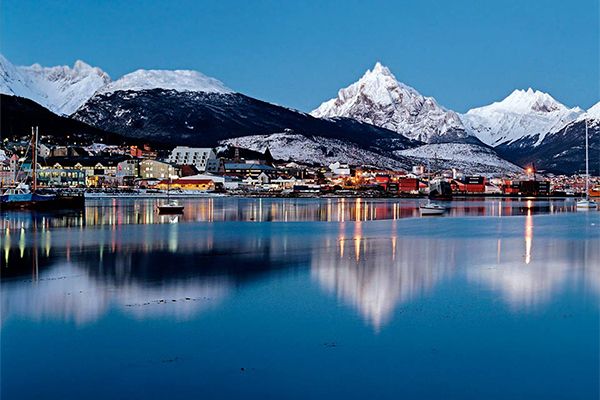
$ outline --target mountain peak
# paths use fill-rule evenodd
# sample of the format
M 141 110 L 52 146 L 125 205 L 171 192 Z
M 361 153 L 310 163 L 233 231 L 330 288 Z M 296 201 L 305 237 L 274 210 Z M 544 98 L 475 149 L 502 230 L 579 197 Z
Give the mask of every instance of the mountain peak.
M 388 67 L 384 66 L 381 62 L 377 61 L 374 66 L 372 70 L 367 70 L 366 74 L 372 73 L 373 74 L 378 74 L 394 77 L 395 80 L 395 78 L 391 72 Z
M 190 70 L 146 70 L 140 69 L 122 77 L 101 89 L 102 93 L 131 90 L 136 91 L 151 89 L 162 89 L 182 91 L 189 91 L 215 93 L 229 93 L 233 92 L 220 81 L 196 71 Z
M 388 68 L 377 61 L 372 70 L 367 70 L 359 80 L 345 88 L 339 90 L 337 97 L 323 103 L 318 108 L 311 112 L 313 116 L 321 118 L 346 117 L 394 131 L 412 139 L 428 142 L 442 140 L 452 140 L 466 137 L 467 135 L 457 114 L 447 110 L 438 105 L 434 98 L 423 96 L 413 88 L 398 81 Z
M 87 63 L 83 61 L 78 59 L 79 60 L 76 60 L 73 66 L 73 69 L 78 71 L 85 70 L 93 69 L 93 67 Z
M 579 107 L 569 108 L 556 100 L 550 94 L 530 88 L 526 89 L 516 89 L 504 99 L 486 106 L 475 108 L 460 117 L 470 133 L 476 136 L 486 144 L 494 146 L 504 143 L 510 143 L 526 137 L 532 138 L 536 144 L 540 143 L 548 133 L 558 130 L 566 124 L 576 119 L 583 112 Z
M 15 66 L 0 54 L 0 92 L 30 99 L 58 114 L 70 115 L 82 105 L 100 88 L 110 82 L 110 77 L 99 68 L 91 66 L 79 60 L 75 62 L 73 67 L 65 66 L 44 67 L 37 63 L 30 66 Z
M 542 113 L 553 112 L 567 109 L 568 108 L 556 100 L 549 94 L 529 87 L 527 90 L 519 89 L 515 90 L 502 101 L 494 103 L 488 107 L 492 107 L 501 110 L 519 113 L 539 112 Z

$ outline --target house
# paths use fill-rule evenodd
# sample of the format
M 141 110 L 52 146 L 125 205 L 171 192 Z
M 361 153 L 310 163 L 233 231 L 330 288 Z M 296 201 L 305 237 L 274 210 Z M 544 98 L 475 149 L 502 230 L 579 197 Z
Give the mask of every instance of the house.
M 256 176 L 247 176 L 247 177 L 243 179 L 243 182 L 248 185 L 264 185 L 269 184 L 270 180 L 270 177 L 265 172 L 261 172 Z

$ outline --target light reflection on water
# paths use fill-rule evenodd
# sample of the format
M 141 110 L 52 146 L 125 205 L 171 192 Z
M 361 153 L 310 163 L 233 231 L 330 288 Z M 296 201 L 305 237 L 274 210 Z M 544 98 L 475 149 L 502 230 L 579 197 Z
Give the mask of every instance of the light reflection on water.
M 214 198 L 183 199 L 179 201 L 186 207 L 183 216 L 159 215 L 156 211 L 156 206 L 165 200 L 149 199 L 131 199 L 87 200 L 85 211 L 79 212 L 67 211 L 60 213 L 41 213 L 9 212 L 3 213 L 0 222 L 2 229 L 66 227 L 113 226 L 128 224 L 156 224 L 180 222 L 209 222 L 232 221 L 268 222 L 317 221 L 337 222 L 382 220 L 420 217 L 418 206 L 427 201 L 423 199 L 346 199 L 342 198 L 312 199 L 229 198 L 218 197 Z M 552 214 L 576 211 L 574 199 L 542 200 L 535 200 L 503 199 L 456 200 L 452 202 L 443 203 L 449 208 L 447 216 L 508 216 L 538 214 Z

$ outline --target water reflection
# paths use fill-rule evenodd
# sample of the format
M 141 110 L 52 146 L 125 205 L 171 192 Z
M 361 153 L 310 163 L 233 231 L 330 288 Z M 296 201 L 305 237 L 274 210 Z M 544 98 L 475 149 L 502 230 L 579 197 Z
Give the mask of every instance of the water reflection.
M 332 293 L 358 311 L 368 323 L 378 330 L 392 319 L 393 312 L 398 305 L 425 295 L 442 279 L 449 274 L 456 265 L 453 243 L 443 240 L 408 237 L 366 238 L 359 234 L 349 239 L 342 236 L 338 239 L 338 252 L 316 250 L 311 257 L 311 275 L 326 291 Z
M 418 206 L 426 201 L 422 199 L 346 199 L 342 198 L 316 199 L 294 199 L 212 198 L 184 199 L 180 202 L 186 207 L 183 216 L 171 216 L 159 215 L 156 211 L 156 204 L 162 200 L 150 199 L 130 199 L 88 200 L 84 211 L 54 213 L 11 211 L 1 213 L 0 226 L 1 230 L 36 229 L 45 229 L 62 227 L 77 228 L 96 226 L 117 226 L 133 224 L 159 224 L 183 222 L 211 222 L 234 221 L 261 222 L 320 221 L 334 222 L 388 220 L 419 217 Z M 456 200 L 446 204 L 449 208 L 448 216 L 503 216 L 564 213 L 576 211 L 575 202 L 571 200 L 542 200 L 538 201 L 511 199 L 476 199 L 474 200 Z
M 79 227 L 56 229 L 52 220 L 44 217 L 43 223 L 8 225 L 2 229 L 3 252 L 1 305 L 3 321 L 15 317 L 36 319 L 63 319 L 81 324 L 93 321 L 114 310 L 138 318 L 166 318 L 187 319 L 215 306 L 242 285 L 251 281 L 273 279 L 276 270 L 285 275 L 297 270 L 306 271 L 319 287 L 353 309 L 377 332 L 390 322 L 399 306 L 425 298 L 443 284 L 450 283 L 464 290 L 473 289 L 477 296 L 499 298 L 514 312 L 545 306 L 567 288 L 583 288 L 598 295 L 600 291 L 600 269 L 599 226 L 596 214 L 535 217 L 532 208 L 525 203 L 526 216 L 522 218 L 413 219 L 367 222 L 362 218 L 378 214 L 376 205 L 353 201 L 322 201 L 325 210 L 340 207 L 340 219 L 349 208 L 355 219 L 331 223 L 250 224 L 241 222 L 179 224 L 177 217 L 166 217 L 170 223 L 155 225 L 118 224 L 90 229 Z M 389 204 L 392 215 L 396 215 L 399 207 Z M 505 208 L 492 208 L 493 212 L 508 212 Z

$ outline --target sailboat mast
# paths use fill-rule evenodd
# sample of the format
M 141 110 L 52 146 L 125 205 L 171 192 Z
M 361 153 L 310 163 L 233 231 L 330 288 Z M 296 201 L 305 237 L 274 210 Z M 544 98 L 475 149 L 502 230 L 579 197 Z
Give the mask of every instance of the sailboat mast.
M 38 126 L 32 128 L 32 187 L 34 193 L 37 189 L 37 157 L 38 137 Z
M 585 119 L 585 146 L 586 148 L 585 153 L 586 161 L 585 167 L 586 169 L 585 194 L 586 200 L 589 196 L 589 160 L 588 139 L 588 128 L 587 119 Z

